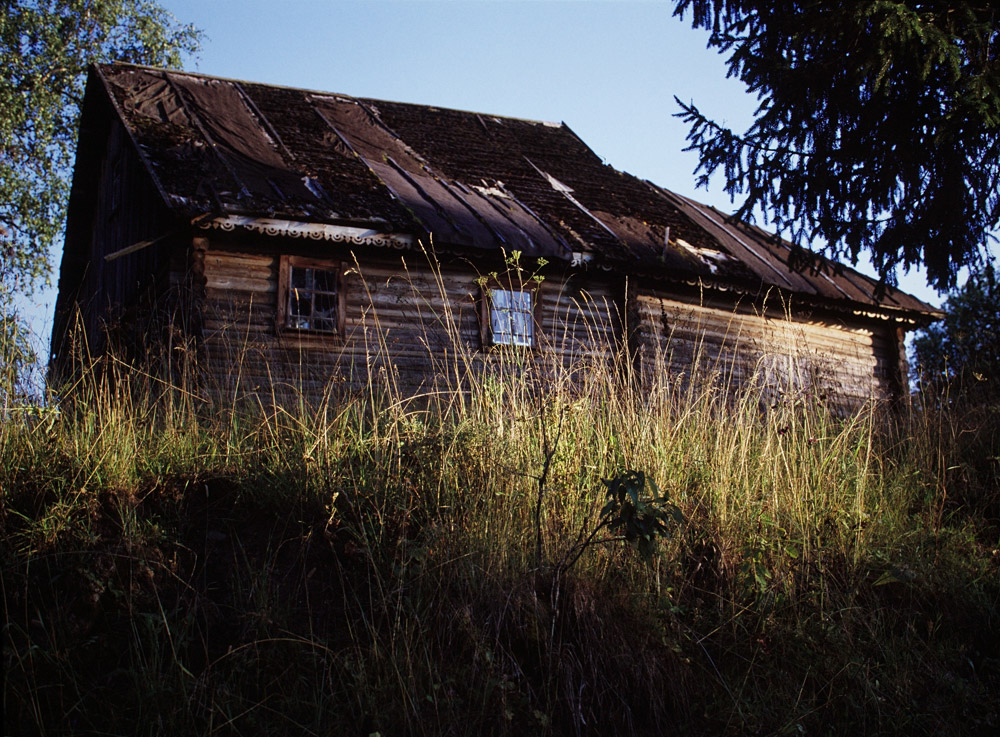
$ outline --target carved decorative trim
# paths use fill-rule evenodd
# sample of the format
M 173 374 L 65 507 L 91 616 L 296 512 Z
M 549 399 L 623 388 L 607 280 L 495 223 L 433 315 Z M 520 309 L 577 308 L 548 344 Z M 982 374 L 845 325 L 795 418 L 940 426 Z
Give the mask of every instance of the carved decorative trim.
M 285 220 L 244 216 L 229 215 L 215 218 L 200 225 L 202 229 L 229 232 L 237 230 L 247 230 L 273 237 L 285 237 L 327 241 L 352 245 L 360 245 L 392 248 L 400 250 L 412 248 L 414 241 L 412 236 L 404 234 L 386 234 L 372 229 L 317 223 L 298 222 Z

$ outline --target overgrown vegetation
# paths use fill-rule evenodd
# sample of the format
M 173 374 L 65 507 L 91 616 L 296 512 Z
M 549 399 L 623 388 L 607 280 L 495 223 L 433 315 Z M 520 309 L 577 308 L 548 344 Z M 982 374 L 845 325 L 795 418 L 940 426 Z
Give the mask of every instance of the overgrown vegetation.
M 535 366 L 520 352 L 513 370 L 411 400 L 393 394 L 391 382 L 280 405 L 263 400 L 206 404 L 190 386 L 168 386 L 149 373 L 105 359 L 80 374 L 61 404 L 6 415 L 0 427 L 6 731 L 11 734 L 412 734 L 988 734 L 1000 727 L 999 408 L 940 402 L 908 408 L 895 420 L 874 406 L 839 420 L 809 396 L 789 393 L 763 407 L 752 391 L 736 399 L 706 378 L 636 391 L 621 365 Z
M 919 378 L 922 384 L 933 387 L 933 391 L 955 393 L 965 398 L 974 395 L 977 401 L 993 402 L 1000 401 L 1000 389 L 996 386 L 1000 374 L 1000 286 L 998 282 L 996 264 L 991 260 L 979 274 L 971 274 L 962 286 L 950 292 L 943 306 L 944 318 L 928 326 L 917 334 L 913 343 L 913 360 L 921 370 Z

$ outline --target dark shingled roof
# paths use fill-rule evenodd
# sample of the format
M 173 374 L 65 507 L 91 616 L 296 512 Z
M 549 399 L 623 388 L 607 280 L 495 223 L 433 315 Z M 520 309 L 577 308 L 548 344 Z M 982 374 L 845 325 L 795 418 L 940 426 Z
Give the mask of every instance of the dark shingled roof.
M 874 308 L 916 316 L 934 313 L 933 307 L 893 288 L 877 301 L 875 280 L 825 260 L 821 268 L 799 273 L 788 268 L 790 247 L 762 230 L 730 220 L 725 214 L 608 166 L 564 124 L 547 123 L 244 82 L 129 65 L 104 65 L 94 68 L 137 146 L 168 207 L 183 217 L 237 215 L 366 227 L 388 233 L 430 234 L 435 244 L 452 249 L 521 250 L 526 256 L 569 261 L 578 252 L 604 268 L 668 280 L 708 283 L 754 293 L 774 286 L 831 306 Z

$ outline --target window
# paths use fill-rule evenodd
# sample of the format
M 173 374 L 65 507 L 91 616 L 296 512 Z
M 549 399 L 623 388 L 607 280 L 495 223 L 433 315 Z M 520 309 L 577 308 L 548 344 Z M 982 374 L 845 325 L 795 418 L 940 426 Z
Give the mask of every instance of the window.
M 335 262 L 314 260 L 291 256 L 283 256 L 280 263 L 279 286 L 279 324 L 281 328 L 340 335 L 343 331 L 343 303 L 340 279 L 340 265 Z
M 512 291 L 501 289 L 489 289 L 490 309 L 490 328 L 492 343 L 496 345 L 510 345 L 528 347 L 533 345 L 534 332 L 533 309 L 533 294 L 529 291 Z
M 538 283 L 527 284 L 520 288 L 507 284 L 494 283 L 483 286 L 483 305 L 481 317 L 484 345 L 524 347 L 530 348 L 536 344 L 538 297 Z

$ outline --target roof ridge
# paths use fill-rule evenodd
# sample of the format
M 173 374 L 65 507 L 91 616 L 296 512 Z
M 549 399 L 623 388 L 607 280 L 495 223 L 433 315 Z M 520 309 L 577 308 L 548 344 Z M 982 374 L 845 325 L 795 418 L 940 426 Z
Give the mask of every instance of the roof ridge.
M 306 87 L 239 78 L 186 70 L 124 62 L 105 62 L 94 65 L 100 68 L 133 68 L 150 72 L 190 76 L 202 79 L 245 85 L 262 86 L 316 95 L 340 97 L 360 103 L 384 103 L 410 106 L 433 110 L 439 110 L 469 115 L 479 115 L 484 117 L 567 129 L 572 132 L 563 120 L 558 122 L 518 116 L 471 110 L 446 106 L 356 95 L 329 90 L 322 90 Z

